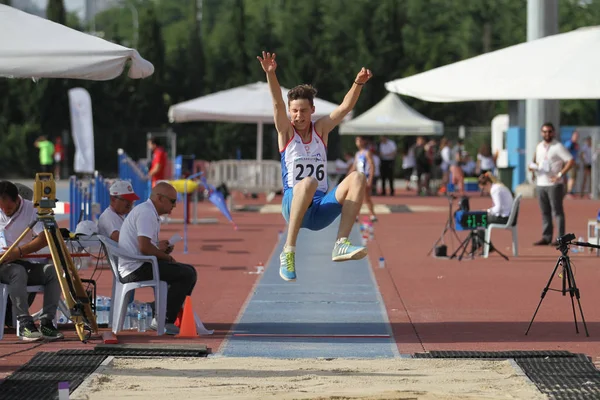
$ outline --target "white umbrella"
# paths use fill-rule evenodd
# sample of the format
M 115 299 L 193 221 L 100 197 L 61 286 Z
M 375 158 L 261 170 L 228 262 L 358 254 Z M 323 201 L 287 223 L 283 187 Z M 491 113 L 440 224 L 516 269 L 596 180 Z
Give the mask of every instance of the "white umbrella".
M 355 118 L 340 125 L 339 131 L 341 135 L 443 135 L 443 125 L 441 122 L 432 120 L 424 116 L 403 102 L 400 97 L 393 93 L 388 93 L 383 99 L 371 108 Z
M 264 123 L 273 124 L 274 122 L 272 99 L 267 82 L 258 82 L 230 89 L 221 91 L 173 105 L 169 108 L 168 115 L 170 122 L 177 123 L 195 121 L 213 121 L 224 122 L 257 123 L 257 160 L 262 160 L 263 128 Z M 329 114 L 338 107 L 338 105 L 321 99 L 314 98 L 315 113 L 312 118 L 316 119 Z M 286 103 L 288 89 L 281 87 L 282 94 Z M 345 118 L 351 118 L 350 114 Z
M 57 23 L 26 13 L 14 8 L 0 4 L 0 77 L 19 78 L 69 78 L 101 81 L 113 79 L 121 74 L 127 62 L 132 61 L 128 76 L 134 79 L 144 78 L 151 75 L 154 71 L 153 65 L 141 57 L 137 51 L 73 29 Z
M 600 99 L 600 31 L 600 26 L 583 28 L 523 43 L 434 69 L 409 77 L 388 82 L 384 86 L 389 91 L 433 102 L 447 102 L 493 100 L 550 99 Z

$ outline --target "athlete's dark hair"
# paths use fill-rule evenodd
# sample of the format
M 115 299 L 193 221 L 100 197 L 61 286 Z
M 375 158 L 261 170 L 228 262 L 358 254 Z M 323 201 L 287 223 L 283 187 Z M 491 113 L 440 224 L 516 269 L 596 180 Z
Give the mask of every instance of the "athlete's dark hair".
M 288 97 L 288 107 L 291 101 L 301 99 L 307 99 L 312 107 L 314 104 L 314 98 L 317 94 L 317 90 L 312 86 L 307 84 L 302 84 L 304 85 L 299 85 L 289 90 L 287 97 Z

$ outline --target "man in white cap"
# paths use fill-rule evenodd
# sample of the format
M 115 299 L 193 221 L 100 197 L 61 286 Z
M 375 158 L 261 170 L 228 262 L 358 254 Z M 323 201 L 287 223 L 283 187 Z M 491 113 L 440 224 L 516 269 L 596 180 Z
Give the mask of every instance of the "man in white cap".
M 110 205 L 101 215 L 98 221 L 98 233 L 111 239 L 118 243 L 120 230 L 126 215 L 132 210 L 133 203 L 140 198 L 135 193 L 130 182 L 121 180 L 117 180 L 109 187 L 110 197 Z

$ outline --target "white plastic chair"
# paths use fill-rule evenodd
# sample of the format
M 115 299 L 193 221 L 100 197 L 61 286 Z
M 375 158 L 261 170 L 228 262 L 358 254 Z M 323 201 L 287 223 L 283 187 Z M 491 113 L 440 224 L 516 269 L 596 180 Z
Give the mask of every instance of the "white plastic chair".
M 511 209 L 511 211 L 506 224 L 491 224 L 486 228 L 484 249 L 483 256 L 484 258 L 488 258 L 489 252 L 489 245 L 491 238 L 491 229 L 506 229 L 511 231 L 512 235 L 512 242 L 513 256 L 518 256 L 518 244 L 517 225 L 518 224 L 514 223 L 517 217 L 519 210 L 522 194 L 518 194 L 514 200 Z
M 152 256 L 134 255 L 126 254 L 123 250 L 119 248 L 117 243 L 110 239 L 98 234 L 98 238 L 104 246 L 114 277 L 111 315 L 112 327 L 112 331 L 115 335 L 121 330 L 123 325 L 127 307 L 127 294 L 133 290 L 146 287 L 154 287 L 157 327 L 157 335 L 163 335 L 165 332 L 166 308 L 167 304 L 167 282 L 159 280 L 159 276 L 158 263 L 156 257 Z M 145 262 L 150 262 L 152 266 L 154 279 L 146 281 L 123 283 L 119 280 L 118 263 L 119 257 L 138 260 Z
M 3 337 L 6 314 L 7 303 L 9 294 L 9 285 L 7 284 L 0 283 L 0 341 Z M 35 285 L 33 286 L 27 286 L 27 293 L 44 293 L 44 286 L 40 285 Z M 19 330 L 19 322 L 16 315 L 15 309 L 13 304 L 12 317 L 13 315 L 13 327 L 16 327 L 16 333 L 19 337 L 20 328 Z M 63 313 L 67 314 L 68 312 L 62 300 L 59 303 L 59 307 Z M 34 320 L 38 320 L 44 310 L 41 310 L 31 316 Z M 56 326 L 57 321 L 55 316 L 54 323 Z

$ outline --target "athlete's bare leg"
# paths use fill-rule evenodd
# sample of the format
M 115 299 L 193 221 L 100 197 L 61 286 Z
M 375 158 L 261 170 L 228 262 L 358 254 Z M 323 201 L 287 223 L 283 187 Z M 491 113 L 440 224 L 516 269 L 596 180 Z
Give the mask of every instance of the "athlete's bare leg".
M 302 225 L 302 222 L 306 212 L 312 201 L 318 186 L 318 181 L 310 176 L 295 184 L 293 188 L 293 195 L 288 224 L 288 233 L 286 243 L 286 247 L 295 247 L 299 231 Z
M 365 188 L 365 192 L 364 203 L 366 204 L 369 211 L 372 219 L 375 218 L 374 203 L 373 205 L 371 194 L 371 190 L 367 185 Z
M 337 200 L 342 206 L 341 221 L 339 226 L 337 239 L 348 237 L 350 233 L 356 218 L 360 211 L 364 199 L 366 184 L 366 178 L 364 174 L 354 171 L 345 178 L 338 186 L 335 195 Z

